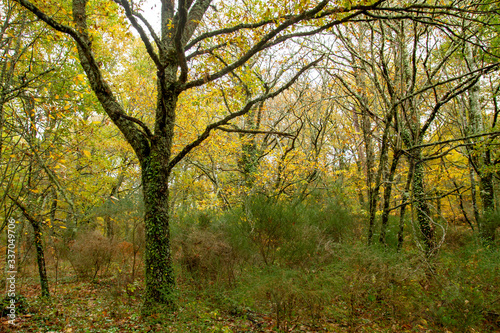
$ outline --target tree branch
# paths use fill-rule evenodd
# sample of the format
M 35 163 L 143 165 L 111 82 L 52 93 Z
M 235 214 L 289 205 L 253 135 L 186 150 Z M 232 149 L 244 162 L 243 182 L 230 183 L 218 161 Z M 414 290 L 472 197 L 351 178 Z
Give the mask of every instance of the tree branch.
M 496 132 L 491 132 L 473 135 L 465 137 L 447 140 L 436 142 L 424 144 L 413 146 L 403 150 L 406 154 L 413 150 L 418 149 L 449 143 L 453 142 L 469 140 L 469 139 L 481 137 L 486 136 L 490 136 L 495 137 L 499 135 L 500 135 L 500 131 L 494 131 Z
M 185 0 L 179 0 L 178 5 L 178 13 L 179 17 L 175 32 L 174 43 L 176 51 L 178 61 L 181 71 L 179 78 L 180 83 L 185 83 L 187 80 L 188 70 L 187 63 L 182 44 L 182 39 L 185 27 L 186 27 L 187 13 L 186 3 Z
M 122 107 L 118 102 L 112 92 L 109 85 L 105 80 L 97 63 L 93 55 L 91 47 L 91 42 L 87 32 L 86 13 L 85 7 L 88 0 L 73 0 L 73 18 L 78 31 L 57 22 L 27 0 L 14 0 L 30 11 L 43 21 L 56 30 L 67 34 L 73 38 L 77 45 L 80 61 L 89 81 L 91 86 L 103 108 L 110 118 L 121 131 L 140 159 L 149 154 L 149 143 L 143 132 L 136 127 L 137 122 L 131 121 L 126 114 Z
M 127 17 L 133 26 L 139 34 L 144 44 L 149 55 L 157 67 L 157 68 L 161 68 L 161 63 L 158 56 L 155 52 L 143 28 L 137 21 L 128 1 L 129 0 L 113 0 L 123 8 Z M 158 47 L 161 49 L 161 45 L 157 40 Z M 147 24 L 148 29 L 151 28 Z M 146 20 L 142 21 L 146 23 Z
M 300 69 L 297 74 L 285 84 L 274 92 L 262 95 L 248 102 L 243 108 L 236 112 L 232 113 L 220 120 L 207 126 L 202 134 L 200 134 L 197 139 L 184 147 L 168 164 L 168 169 L 170 170 L 178 163 L 192 150 L 208 138 L 211 131 L 219 127 L 227 124 L 231 120 L 247 113 L 251 110 L 252 106 L 259 102 L 272 98 L 273 98 L 289 88 L 303 73 L 320 62 L 323 56 Z
M 226 42 L 213 46 L 206 49 L 199 49 L 186 56 L 186 61 L 189 61 L 194 58 L 200 55 L 211 53 L 216 50 L 226 46 L 231 43 Z
M 189 0 L 187 8 L 190 8 L 189 14 L 187 16 L 187 21 L 183 30 L 182 41 L 181 39 L 182 46 L 185 46 L 191 38 L 203 17 L 203 16 L 211 4 L 212 0 L 198 0 L 191 6 L 188 5 L 193 1 Z
M 179 92 L 198 86 L 202 85 L 215 80 L 224 76 L 230 72 L 246 63 L 254 55 L 265 48 L 267 43 L 281 32 L 292 25 L 307 19 L 312 18 L 317 14 L 328 4 L 329 0 L 324 0 L 311 10 L 302 13 L 287 20 L 271 31 L 267 34 L 249 50 L 236 61 L 217 72 L 207 76 L 178 86 L 178 90 Z
M 13 197 L 9 194 L 7 194 L 7 195 L 12 202 L 20 209 L 23 216 L 33 225 L 40 225 L 41 223 L 38 219 L 30 214 L 27 209 L 18 199 Z
M 254 130 L 250 130 L 240 129 L 235 128 L 233 129 L 220 126 L 214 129 L 219 130 L 226 132 L 233 133 L 259 134 L 274 135 L 276 135 L 290 137 L 294 137 L 294 135 L 289 133 L 282 132 L 276 131 Z
M 161 42 L 159 38 L 152 27 L 149 23 L 144 17 L 141 13 L 133 12 L 133 15 L 141 20 L 141 21 L 147 28 L 152 37 L 156 44 L 159 49 L 161 49 L 163 48 L 163 44 Z

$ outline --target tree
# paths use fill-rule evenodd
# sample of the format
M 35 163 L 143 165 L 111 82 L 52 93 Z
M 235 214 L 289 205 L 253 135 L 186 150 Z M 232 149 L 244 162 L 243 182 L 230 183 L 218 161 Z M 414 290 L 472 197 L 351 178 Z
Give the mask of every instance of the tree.
M 379 3 L 338 7 L 326 0 L 318 3 L 312 2 L 290 3 L 286 6 L 255 3 L 251 7 L 243 6 L 243 12 L 238 12 L 233 4 L 216 4 L 222 8 L 220 12 L 212 5 L 210 0 L 179 0 L 177 4 L 164 0 L 160 6 L 161 28 L 158 36 L 133 2 L 117 0 L 118 7 L 110 1 L 99 4 L 107 22 L 98 21 L 93 15 L 89 0 L 74 0 L 71 4 L 72 18 L 53 14 L 61 8 L 41 2 L 36 4 L 27 0 L 16 0 L 23 6 L 54 29 L 71 37 L 77 45 L 80 63 L 100 104 L 133 149 L 140 163 L 145 208 L 144 217 L 146 234 L 145 273 L 146 291 L 144 297 L 144 313 L 154 313 L 165 307 L 172 308 L 175 281 L 172 266 L 169 231 L 169 181 L 172 170 L 185 156 L 207 139 L 212 131 L 249 112 L 253 106 L 286 90 L 303 73 L 317 64 L 319 59 L 305 65 L 299 61 L 288 69 L 296 71 L 272 91 L 262 93 L 205 127 L 198 137 L 174 155 L 173 144 L 179 96 L 185 91 L 207 85 L 226 76 L 246 63 L 259 52 L 279 45 L 293 38 L 310 35 L 350 20 L 375 7 Z M 115 96 L 100 67 L 97 50 L 93 39 L 97 34 L 95 27 L 118 23 L 111 21 L 121 14 L 119 7 L 141 37 L 150 59 L 157 71 L 156 76 L 157 94 L 153 130 L 143 121 L 128 115 Z M 237 52 L 229 54 L 227 63 L 220 64 L 215 61 L 217 55 L 224 54 L 230 44 L 238 45 Z M 243 22 L 233 26 L 221 26 L 223 22 L 233 22 L 237 18 Z M 294 33 L 295 26 L 306 21 L 310 23 Z M 311 23 L 324 21 L 328 18 L 329 22 L 319 27 Z

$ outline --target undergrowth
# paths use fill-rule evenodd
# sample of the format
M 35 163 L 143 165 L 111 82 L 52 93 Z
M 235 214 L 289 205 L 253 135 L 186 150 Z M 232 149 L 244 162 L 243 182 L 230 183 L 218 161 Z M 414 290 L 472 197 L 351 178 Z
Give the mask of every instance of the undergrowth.
M 291 205 L 256 196 L 240 208 L 224 212 L 185 212 L 177 215 L 172 225 L 172 242 L 179 296 L 177 312 L 144 318 L 139 317 L 143 291 L 142 275 L 120 270 L 108 256 L 104 267 L 88 263 L 89 275 L 75 267 L 75 253 L 59 264 L 60 274 L 57 285 L 51 284 L 52 299 L 39 299 L 35 270 L 25 270 L 21 288 L 29 303 L 27 314 L 20 317 L 18 325 L 26 332 L 262 332 L 491 332 L 500 330 L 500 251 L 495 243 L 485 247 L 466 230 L 454 229 L 438 254 L 432 258 L 427 258 L 408 242 L 399 254 L 393 241 L 386 246 L 365 246 L 365 240 L 354 231 L 361 228 L 361 219 L 343 209 L 341 204 L 334 202 L 315 209 L 305 203 Z M 75 249 L 99 242 L 105 248 L 104 240 L 91 233 L 86 235 L 94 235 L 94 243 L 86 242 L 83 234 L 71 245 Z M 121 254 L 119 267 L 132 267 L 125 262 L 126 258 Z M 49 258 L 49 275 L 54 282 L 54 272 Z

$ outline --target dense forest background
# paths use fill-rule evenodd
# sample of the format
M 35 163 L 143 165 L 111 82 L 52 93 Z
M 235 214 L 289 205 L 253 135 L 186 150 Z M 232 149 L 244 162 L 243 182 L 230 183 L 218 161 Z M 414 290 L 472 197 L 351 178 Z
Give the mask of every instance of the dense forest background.
M 3 316 L 0 331 L 119 332 L 490 332 L 500 330 L 500 212 L 499 5 L 497 1 L 262 1 L 102 1 L 0 0 L 0 224 L 0 261 L 7 263 L 8 221 L 15 219 L 17 326 L 11 326 Z M 8 265 L 4 265 L 0 284 L 6 285 Z M 5 297 L 1 314 L 10 300 Z

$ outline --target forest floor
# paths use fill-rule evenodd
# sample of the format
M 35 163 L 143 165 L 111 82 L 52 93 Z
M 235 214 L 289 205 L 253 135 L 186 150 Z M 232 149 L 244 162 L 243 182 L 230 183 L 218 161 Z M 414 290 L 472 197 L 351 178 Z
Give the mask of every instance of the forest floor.
M 371 313 L 365 308 L 356 309 L 363 315 L 354 319 L 347 317 L 342 321 L 337 322 L 326 318 L 309 319 L 293 318 L 278 322 L 275 313 L 264 312 L 260 313 L 246 308 L 238 312 L 227 310 L 226 306 L 217 307 L 217 301 L 205 298 L 188 296 L 179 298 L 179 309 L 168 315 L 145 319 L 139 315 L 141 306 L 140 291 L 127 293 L 119 297 L 110 297 L 110 292 L 113 287 L 107 280 L 94 282 L 70 281 L 60 283 L 49 301 L 38 298 L 41 289 L 34 283 L 24 288 L 24 294 L 29 305 L 18 317 L 15 325 L 10 325 L 6 318 L 2 318 L 0 332 L 50 332 L 54 333 L 89 332 L 246 332 L 446 332 L 459 332 L 435 327 L 424 319 L 416 320 L 413 316 L 409 316 L 407 321 L 395 322 L 376 313 Z M 470 332 L 487 332 L 471 328 Z
M 472 290 L 473 286 L 448 292 L 436 283 L 424 280 L 414 281 L 399 287 L 417 289 L 409 294 L 397 295 L 393 292 L 394 299 L 390 299 L 382 294 L 371 296 L 359 276 L 354 279 L 355 286 L 345 286 L 344 293 L 327 300 L 309 302 L 308 297 L 317 297 L 308 292 L 302 297 L 290 292 L 281 295 L 282 299 L 277 300 L 270 290 L 264 290 L 260 301 L 246 302 L 252 304 L 249 308 L 240 301 L 234 301 L 235 294 L 225 287 L 208 284 L 193 287 L 192 281 L 179 279 L 178 308 L 176 312 L 145 318 L 140 317 L 143 290 L 141 277 L 125 285 L 115 276 L 100 277 L 91 282 L 68 276 L 61 279 L 56 286 L 52 286 L 50 300 L 40 298 L 40 289 L 34 276 L 29 279 L 24 279 L 20 287 L 25 298 L 24 308 L 19 311 L 15 326 L 9 324 L 6 318 L 2 318 L 0 332 L 206 332 L 448 332 L 500 332 L 500 319 L 498 315 L 499 304 L 490 304 L 488 310 L 476 308 L 477 304 L 498 300 L 498 294 L 482 295 L 479 289 Z M 496 293 L 498 286 L 484 288 L 484 284 L 476 279 L 483 291 Z M 370 285 L 375 289 L 379 288 L 376 281 L 371 281 Z M 418 300 L 417 293 L 422 293 L 423 298 Z M 276 285 L 276 291 L 283 286 Z M 291 290 L 297 286 L 290 285 Z
M 35 258 L 27 259 L 22 271 L 18 272 L 17 293 L 23 296 L 23 302 L 18 304 L 16 324 L 12 326 L 4 316 L 0 322 L 0 332 L 55 332 L 59 333 L 96 332 L 241 332 L 442 332 L 446 333 L 477 332 L 500 332 L 500 249 L 498 245 L 483 247 L 460 231 L 448 234 L 448 240 L 431 260 L 427 260 L 409 241 L 400 253 L 388 247 L 367 246 L 359 242 L 342 243 L 324 242 L 321 252 L 286 253 L 278 248 L 273 252 L 267 253 L 267 261 L 260 258 L 259 251 L 233 252 L 222 234 L 208 229 L 194 229 L 183 233 L 185 239 L 173 243 L 177 286 L 177 311 L 144 318 L 140 316 L 143 291 L 142 260 L 138 258 L 115 259 L 88 276 L 81 276 L 69 260 L 59 260 L 57 265 L 47 250 L 47 261 L 51 298 L 41 298 Z M 88 242 L 82 242 L 93 249 L 100 245 Z M 297 249 L 304 242 L 301 238 L 292 249 Z M 90 260 L 88 269 L 92 272 L 94 261 Z M 85 257 L 77 257 L 79 263 L 84 262 Z M 131 261 L 138 265 L 131 270 Z

